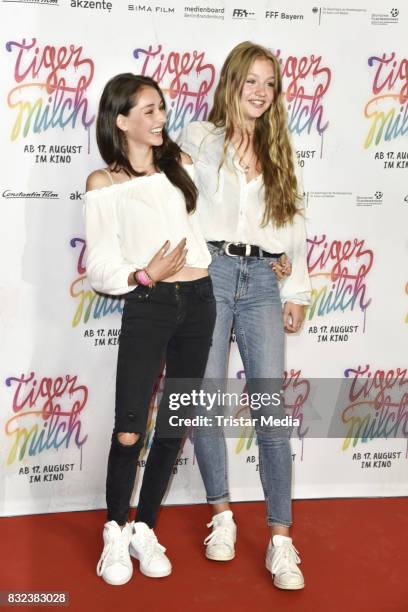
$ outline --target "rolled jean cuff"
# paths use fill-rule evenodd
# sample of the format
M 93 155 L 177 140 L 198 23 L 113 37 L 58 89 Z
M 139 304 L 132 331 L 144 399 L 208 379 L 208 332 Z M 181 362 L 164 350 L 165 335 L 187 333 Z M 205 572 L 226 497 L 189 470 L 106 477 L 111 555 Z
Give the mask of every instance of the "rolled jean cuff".
M 268 527 L 277 526 L 288 527 L 288 528 L 292 526 L 292 522 L 290 521 L 284 521 L 272 519 L 268 517 L 267 522 Z
M 207 497 L 207 503 L 211 504 L 228 503 L 229 503 L 230 499 L 229 494 L 227 493 L 222 494 L 224 495 L 218 496 Z

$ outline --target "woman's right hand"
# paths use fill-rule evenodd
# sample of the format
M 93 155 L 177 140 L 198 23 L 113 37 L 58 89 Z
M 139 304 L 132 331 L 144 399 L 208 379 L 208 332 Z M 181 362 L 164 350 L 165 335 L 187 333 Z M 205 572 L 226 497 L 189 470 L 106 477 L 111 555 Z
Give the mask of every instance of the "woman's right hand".
M 168 252 L 171 243 L 167 240 L 161 248 L 157 252 L 150 261 L 146 267 L 146 271 L 154 282 L 157 282 L 165 279 L 175 274 L 185 266 L 187 250 L 186 248 L 186 238 L 183 238 L 172 251 Z
M 292 272 L 292 266 L 290 261 L 284 253 L 278 260 L 273 260 L 270 265 L 271 268 L 274 272 L 279 280 L 281 280 L 287 276 L 290 276 Z

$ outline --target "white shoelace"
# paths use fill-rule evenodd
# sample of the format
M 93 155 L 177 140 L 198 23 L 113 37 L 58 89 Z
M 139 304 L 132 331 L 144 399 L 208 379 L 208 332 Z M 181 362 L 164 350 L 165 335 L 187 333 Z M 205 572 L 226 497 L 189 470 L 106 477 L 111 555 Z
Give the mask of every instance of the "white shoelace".
M 141 538 L 137 538 L 137 546 L 140 546 L 146 556 L 146 563 L 150 563 L 151 560 L 158 556 L 161 556 L 167 549 L 159 543 L 156 536 L 153 531 L 154 530 L 149 530 L 149 532 L 145 532 Z
M 301 562 L 299 555 L 299 553 L 293 545 L 289 543 L 280 546 L 274 547 L 273 552 L 273 558 L 271 570 L 274 575 L 279 571 L 282 570 L 286 572 L 290 571 L 297 570 L 296 564 Z
M 218 525 L 213 519 L 211 522 L 207 524 L 208 528 L 212 527 L 213 529 L 211 533 L 205 538 L 204 543 L 205 545 L 214 544 L 224 544 L 231 547 L 233 544 L 233 537 L 231 528 L 222 524 Z
M 108 564 L 108 562 L 112 563 L 117 561 L 126 565 L 126 562 L 129 555 L 128 550 L 128 542 L 121 532 L 119 539 L 118 537 L 116 541 L 112 536 L 105 545 L 100 558 L 97 565 L 97 575 L 100 577 Z

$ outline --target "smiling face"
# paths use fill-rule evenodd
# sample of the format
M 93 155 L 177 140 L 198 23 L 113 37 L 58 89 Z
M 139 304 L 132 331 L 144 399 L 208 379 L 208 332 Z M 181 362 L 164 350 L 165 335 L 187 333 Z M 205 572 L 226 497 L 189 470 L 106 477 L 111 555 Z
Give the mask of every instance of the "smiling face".
M 243 85 L 240 99 L 241 109 L 243 116 L 246 121 L 254 121 L 263 115 L 270 107 L 274 99 L 275 89 L 275 77 L 273 64 L 269 59 L 259 58 L 254 60 L 249 70 Z
M 158 92 L 152 87 L 147 86 L 141 88 L 138 92 L 136 98 L 136 102 L 127 115 L 118 115 L 116 121 L 117 127 L 123 131 L 126 137 L 128 144 L 133 143 L 137 145 L 154 146 L 159 146 L 163 144 L 163 136 L 162 132 L 166 121 L 166 114 L 163 101 Z

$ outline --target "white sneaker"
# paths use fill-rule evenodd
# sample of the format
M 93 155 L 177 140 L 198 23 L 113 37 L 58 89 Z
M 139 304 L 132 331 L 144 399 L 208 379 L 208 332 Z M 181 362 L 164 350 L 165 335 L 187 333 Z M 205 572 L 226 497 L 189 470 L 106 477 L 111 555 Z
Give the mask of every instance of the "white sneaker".
M 297 564 L 301 562 L 297 551 L 293 545 L 290 537 L 279 535 L 273 535 L 273 542 L 269 541 L 266 557 L 266 568 L 271 572 L 275 586 L 282 589 L 286 589 L 295 590 L 304 588 L 304 579 L 301 571 Z
M 132 522 L 133 534 L 131 538 L 129 549 L 131 556 L 139 560 L 140 564 L 140 571 L 145 575 L 149 577 L 156 578 L 168 576 L 172 570 L 171 562 L 165 554 L 166 549 L 158 543 L 157 538 L 152 528 L 151 530 L 144 522 Z
M 105 523 L 103 532 L 104 548 L 96 569 L 97 575 L 102 577 L 108 584 L 115 585 L 121 585 L 126 583 L 131 579 L 133 571 L 133 566 L 129 554 L 129 544 L 132 532 L 130 524 L 128 522 L 123 529 L 114 521 Z
M 205 538 L 204 543 L 206 546 L 205 556 L 209 559 L 219 561 L 225 561 L 232 560 L 235 556 L 235 551 L 234 547 L 236 540 L 237 527 L 233 519 L 233 515 L 232 511 L 228 510 L 215 515 L 210 523 L 207 524 L 207 527 L 212 527 L 212 532 Z

